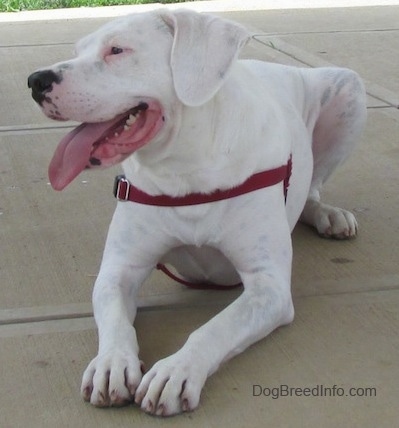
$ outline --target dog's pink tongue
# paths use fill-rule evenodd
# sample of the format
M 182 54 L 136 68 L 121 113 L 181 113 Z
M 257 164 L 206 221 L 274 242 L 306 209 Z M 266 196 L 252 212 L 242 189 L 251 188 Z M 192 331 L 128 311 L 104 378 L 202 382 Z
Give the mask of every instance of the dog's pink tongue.
M 91 124 L 83 123 L 68 134 L 62 139 L 57 148 L 50 163 L 48 172 L 51 185 L 56 190 L 62 190 L 87 166 L 94 142 L 100 138 L 110 125 L 108 121 L 104 123 L 97 123 Z

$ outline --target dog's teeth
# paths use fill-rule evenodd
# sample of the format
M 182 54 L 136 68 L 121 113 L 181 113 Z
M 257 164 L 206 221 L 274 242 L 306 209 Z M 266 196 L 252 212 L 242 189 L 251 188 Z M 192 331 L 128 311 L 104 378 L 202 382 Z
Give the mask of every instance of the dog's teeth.
M 116 131 L 114 134 L 114 137 L 119 137 L 119 135 Z
M 130 126 L 130 125 L 134 124 L 137 119 L 137 117 L 132 114 L 130 114 L 128 119 L 126 121 L 126 125 Z
M 129 131 L 131 129 L 129 125 L 128 127 L 127 123 L 125 126 L 124 124 L 124 131 Z

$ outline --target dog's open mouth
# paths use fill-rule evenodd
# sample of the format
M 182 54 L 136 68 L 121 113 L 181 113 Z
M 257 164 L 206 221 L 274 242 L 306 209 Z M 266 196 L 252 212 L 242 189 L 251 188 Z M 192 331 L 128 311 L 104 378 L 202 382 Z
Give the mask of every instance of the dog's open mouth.
M 163 115 L 161 107 L 157 102 L 141 102 L 136 106 L 123 114 L 117 116 L 109 121 L 97 123 L 83 123 L 64 137 L 59 144 L 49 165 L 49 176 L 52 187 L 56 190 L 63 190 L 84 168 L 101 167 L 107 167 L 123 161 L 127 157 L 153 139 L 163 125 Z

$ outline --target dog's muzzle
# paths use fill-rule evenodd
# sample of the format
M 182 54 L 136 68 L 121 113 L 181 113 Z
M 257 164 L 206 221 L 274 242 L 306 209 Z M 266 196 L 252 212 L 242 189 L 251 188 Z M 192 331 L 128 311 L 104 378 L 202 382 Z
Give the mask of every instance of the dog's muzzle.
M 46 94 L 52 91 L 54 83 L 59 84 L 62 79 L 60 75 L 51 70 L 43 70 L 32 73 L 28 78 L 28 86 L 32 91 L 32 96 L 35 101 L 40 105 L 46 100 Z

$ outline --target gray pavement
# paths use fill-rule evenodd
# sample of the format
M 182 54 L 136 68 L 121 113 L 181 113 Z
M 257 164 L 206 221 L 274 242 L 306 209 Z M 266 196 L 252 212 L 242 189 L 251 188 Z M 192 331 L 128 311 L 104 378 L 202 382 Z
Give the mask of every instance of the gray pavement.
M 155 6 L 18 14 L 0 16 L 0 246 L 0 428 L 173 426 L 216 427 L 393 427 L 398 426 L 399 370 L 399 272 L 397 251 L 399 227 L 399 112 L 397 60 L 399 48 L 399 2 L 395 1 L 300 1 L 199 1 L 190 7 L 209 10 L 244 23 L 257 34 L 242 55 L 280 63 L 312 67 L 332 64 L 353 68 L 364 77 L 368 91 L 369 120 L 358 150 L 326 187 L 324 200 L 354 211 L 360 224 L 359 237 L 354 241 L 334 242 L 320 239 L 309 228 L 299 225 L 294 232 L 293 290 L 297 317 L 291 325 L 280 329 L 224 366 L 206 383 L 199 410 L 164 421 L 144 415 L 134 406 L 118 409 L 98 410 L 81 401 L 79 394 L 81 375 L 86 365 L 95 354 L 97 341 L 90 301 L 92 286 L 99 267 L 106 232 L 115 204 L 111 190 L 116 168 L 99 173 L 84 173 L 62 193 L 54 192 L 48 184 L 47 166 L 57 142 L 72 124 L 59 124 L 47 120 L 35 106 L 26 87 L 26 78 L 35 68 L 70 57 L 75 41 L 115 15 L 147 9 Z M 158 359 L 177 350 L 191 331 L 236 297 L 235 293 L 198 292 L 186 290 L 155 272 L 144 288 L 137 323 L 142 357 L 148 368 Z M 265 396 L 253 397 L 254 384 L 270 388 L 285 385 L 302 388 L 338 386 L 345 396 L 297 396 L 274 399 Z M 350 388 L 359 388 L 358 395 L 376 392 L 376 397 L 348 396 Z

